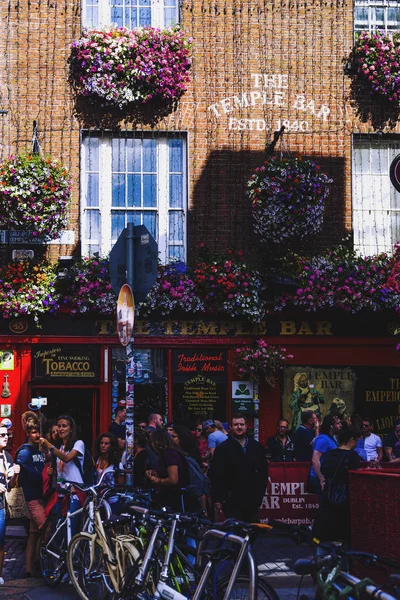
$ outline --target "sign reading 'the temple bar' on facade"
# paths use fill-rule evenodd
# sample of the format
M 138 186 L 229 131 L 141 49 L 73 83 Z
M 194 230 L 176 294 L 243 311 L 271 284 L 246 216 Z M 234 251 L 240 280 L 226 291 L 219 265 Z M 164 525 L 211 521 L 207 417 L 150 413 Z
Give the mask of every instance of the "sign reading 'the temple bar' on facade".
M 99 354 L 97 348 L 90 348 L 82 346 L 40 346 L 36 347 L 33 353 L 32 368 L 32 380 L 39 381 L 81 380 L 87 382 L 95 382 L 99 381 Z

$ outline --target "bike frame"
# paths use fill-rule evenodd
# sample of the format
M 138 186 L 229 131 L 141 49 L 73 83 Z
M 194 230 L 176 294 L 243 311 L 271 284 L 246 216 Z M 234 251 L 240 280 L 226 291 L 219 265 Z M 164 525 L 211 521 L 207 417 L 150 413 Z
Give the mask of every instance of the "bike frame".
M 71 524 L 72 518 L 84 511 L 84 507 L 80 507 L 78 510 L 71 512 L 68 509 L 66 516 L 62 521 L 56 528 L 55 531 L 44 547 L 44 548 L 48 554 L 58 559 L 59 560 L 62 556 L 63 552 L 65 552 L 72 538 L 72 526 Z M 67 539 L 66 549 L 61 549 L 61 553 L 57 554 L 47 547 L 52 543 L 54 539 L 60 531 L 60 530 L 66 527 Z M 59 518 L 62 519 L 62 517 Z

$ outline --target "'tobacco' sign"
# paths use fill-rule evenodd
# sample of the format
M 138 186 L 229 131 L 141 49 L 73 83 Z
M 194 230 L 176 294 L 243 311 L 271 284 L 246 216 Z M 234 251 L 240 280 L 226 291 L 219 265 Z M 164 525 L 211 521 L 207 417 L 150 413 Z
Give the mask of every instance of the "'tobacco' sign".
M 33 367 L 32 380 L 39 381 L 82 380 L 95 382 L 99 381 L 99 354 L 97 348 L 90 348 L 83 346 L 42 346 L 34 350 L 32 363 Z

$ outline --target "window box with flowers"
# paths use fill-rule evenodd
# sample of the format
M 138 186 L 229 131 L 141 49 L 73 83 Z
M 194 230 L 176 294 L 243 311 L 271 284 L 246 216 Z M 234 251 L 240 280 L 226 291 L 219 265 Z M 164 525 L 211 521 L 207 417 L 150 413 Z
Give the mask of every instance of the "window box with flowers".
M 140 315 L 147 316 L 158 313 L 166 315 L 176 312 L 180 312 L 213 316 L 220 315 L 232 317 L 241 317 L 250 321 L 259 322 L 265 314 L 265 302 L 262 296 L 263 286 L 260 274 L 246 265 L 240 252 L 235 255 L 230 251 L 226 257 L 216 256 L 205 256 L 189 266 L 182 262 L 174 263 L 165 267 L 160 266 L 157 280 L 144 303 L 140 305 L 139 310 Z
M 292 354 L 287 353 L 286 348 L 268 344 L 262 339 L 258 339 L 254 341 L 253 346 L 239 347 L 235 348 L 235 354 L 234 361 L 240 375 L 244 379 L 248 379 L 259 383 L 264 380 L 272 387 L 275 385 L 277 372 L 282 369 L 286 361 L 294 358 Z
M 68 173 L 62 165 L 48 157 L 35 154 L 22 154 L 15 157 L 13 156 L 3 161 L 0 165 L 0 226 L 8 229 L 32 231 L 33 235 L 41 238 L 45 241 L 54 239 L 67 224 L 67 210 L 71 195 L 71 183 Z
M 162 29 L 147 26 L 133 29 L 122 27 L 116 27 L 100 30 L 84 30 L 81 38 L 73 43 L 69 60 L 70 66 L 69 80 L 78 95 L 83 97 L 93 103 L 122 110 L 134 105 L 145 105 L 151 101 L 174 105 L 186 91 L 189 80 L 189 72 L 191 65 L 191 41 L 178 26 Z
M 83 258 L 72 265 L 69 285 L 63 299 L 64 304 L 71 308 L 71 314 L 88 314 L 111 315 L 115 314 L 117 298 L 112 288 L 109 272 L 109 263 L 108 259 L 91 258 Z
M 371 93 L 387 100 L 392 103 L 396 104 L 400 99 L 400 32 L 386 33 L 377 31 L 371 32 L 363 31 L 357 36 L 355 44 L 351 54 L 350 59 L 354 67 L 358 78 L 365 83 L 366 83 Z
M 31 316 L 34 320 L 36 325 L 40 327 L 39 316 L 44 313 L 56 313 L 59 307 L 59 295 L 55 288 L 57 276 L 55 266 L 44 262 L 28 261 L 17 261 L 0 268 L 0 314 L 2 318 L 9 319 L 24 316 Z
M 379 312 L 385 309 L 392 309 L 398 304 L 399 290 L 395 291 L 395 273 L 392 267 L 393 259 L 384 253 L 368 257 L 359 256 L 352 250 L 341 245 L 322 255 L 310 258 L 299 258 L 297 266 L 298 287 L 293 295 L 285 294 L 279 300 L 275 309 L 280 310 L 287 306 L 301 307 L 307 311 L 313 312 L 325 309 L 339 309 L 354 314 L 362 311 Z M 393 278 L 390 283 L 390 274 Z
M 297 156 L 269 157 L 262 166 L 256 169 L 248 183 L 248 195 L 252 203 L 255 232 L 259 234 L 262 241 L 277 244 L 293 239 L 309 237 L 319 232 L 323 224 L 324 202 L 329 192 L 329 185 L 332 181 L 313 160 Z

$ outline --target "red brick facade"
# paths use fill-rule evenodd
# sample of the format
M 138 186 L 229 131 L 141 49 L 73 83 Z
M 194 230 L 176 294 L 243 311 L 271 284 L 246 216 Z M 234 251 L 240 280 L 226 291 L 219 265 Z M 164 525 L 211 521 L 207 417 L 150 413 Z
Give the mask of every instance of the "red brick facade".
M 373 132 L 371 122 L 359 124 L 356 107 L 350 105 L 350 79 L 345 73 L 345 63 L 353 41 L 353 2 L 319 2 L 302 0 L 298 2 L 184 2 L 181 11 L 182 26 L 194 40 L 192 81 L 176 112 L 156 124 L 154 131 L 184 131 L 188 133 L 189 201 L 190 206 L 189 237 L 192 250 L 203 240 L 216 248 L 250 248 L 252 237 L 249 202 L 246 196 L 246 183 L 254 167 L 262 162 L 265 143 L 282 124 L 286 125 L 283 149 L 315 157 L 334 180 L 321 239 L 327 242 L 335 242 L 351 229 L 351 133 L 357 131 Z M 74 183 L 70 226 L 79 238 L 79 177 L 80 131 L 85 125 L 74 116 L 74 104 L 67 78 L 70 42 L 79 37 L 81 29 L 80 0 L 39 1 L 5 2 L 0 7 L 1 37 L 1 108 L 10 111 L 0 118 L 1 156 L 30 148 L 33 119 L 38 121 L 40 143 L 44 152 L 60 158 L 71 171 Z M 60 247 L 60 254 L 70 253 L 73 249 Z M 141 130 L 143 126 L 138 122 L 134 129 Z M 128 128 L 121 122 L 121 132 Z

